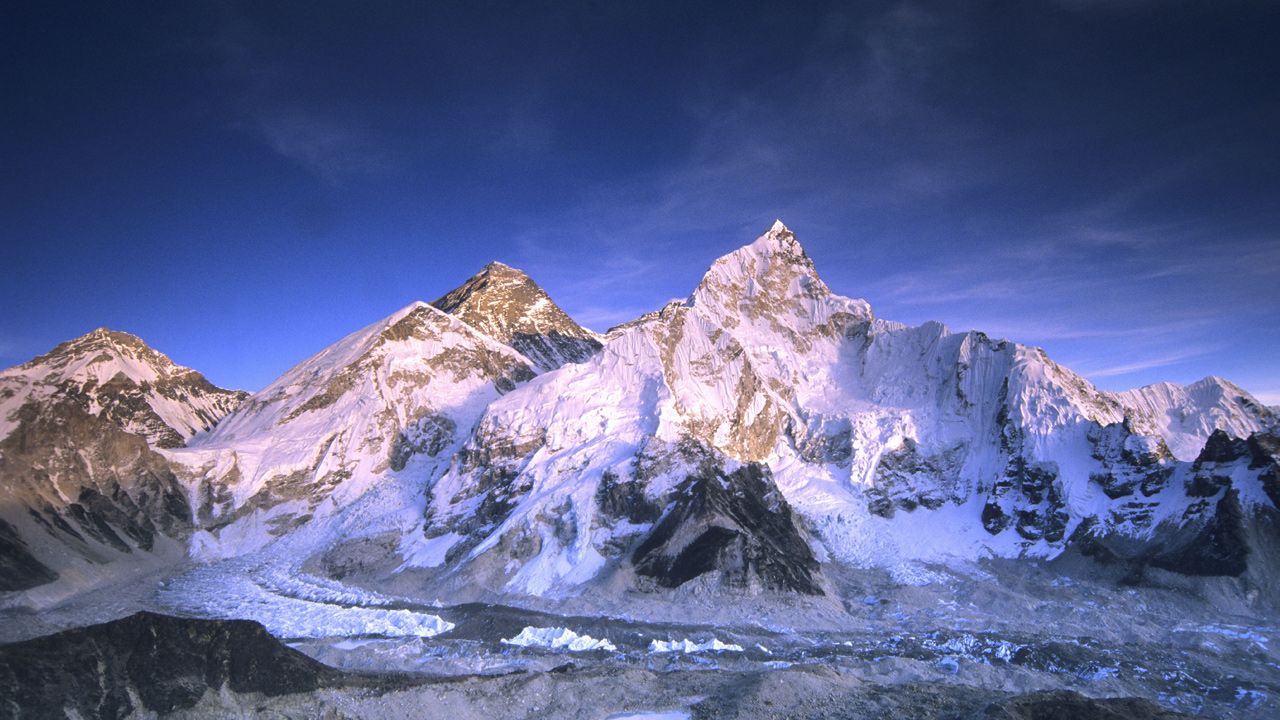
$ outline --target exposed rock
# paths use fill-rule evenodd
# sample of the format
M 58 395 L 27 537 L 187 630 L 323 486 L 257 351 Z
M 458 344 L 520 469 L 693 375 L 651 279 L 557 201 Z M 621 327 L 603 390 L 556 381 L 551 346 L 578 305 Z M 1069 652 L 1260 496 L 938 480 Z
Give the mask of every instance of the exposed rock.
M 68 549 L 56 555 L 71 552 L 100 563 L 102 547 L 122 553 L 151 550 L 159 534 L 184 541 L 194 529 L 186 494 L 164 458 L 150 449 L 143 438 L 123 431 L 112 422 L 89 414 L 73 401 L 58 401 L 50 406 L 33 402 L 23 406 L 17 415 L 18 425 L 0 444 L 0 471 L 10 512 L 18 509 Z M 29 581 L 53 579 L 48 573 L 26 574 Z M 34 559 L 47 564 L 52 561 L 38 556 Z
M 0 592 L 19 591 L 42 585 L 57 580 L 58 574 L 34 557 L 13 526 L 0 519 Z
M 206 691 L 226 688 L 235 693 L 259 693 L 269 696 L 305 692 L 339 682 L 343 674 L 281 644 L 256 622 L 186 619 L 141 612 L 127 618 L 0 647 L 0 716 L 13 718 L 60 719 L 70 716 L 113 720 L 143 709 L 163 714 L 195 705 Z
M 747 589 L 757 584 L 767 589 L 793 591 L 811 595 L 825 594 L 818 583 L 819 565 L 797 527 L 792 512 L 769 475 L 767 467 L 752 463 L 728 473 L 718 470 L 688 477 L 674 493 L 674 501 L 664 517 L 634 552 L 632 559 L 637 574 L 653 578 L 661 587 L 673 588 L 710 572 L 719 572 L 722 583 L 737 589 Z
M 662 508 L 645 496 L 643 483 L 636 478 L 632 478 L 624 482 L 620 481 L 617 475 L 611 472 L 604 471 L 596 493 L 597 508 L 608 518 L 625 518 L 633 524 L 638 524 L 656 521 L 661 516 Z
M 1032 693 L 1010 698 L 988 705 L 979 717 L 991 720 L 1171 720 L 1194 717 L 1166 710 L 1148 700 L 1137 698 L 1092 699 L 1067 689 Z
M 1194 469 L 1198 470 L 1204 465 L 1210 463 L 1231 463 L 1250 455 L 1247 442 L 1231 436 L 1221 429 L 1214 431 L 1208 438 L 1202 451 L 1195 461 Z
M 555 369 L 564 364 L 584 362 L 603 347 L 597 335 L 582 328 L 567 315 L 522 271 L 495 262 L 488 265 L 464 284 L 431 303 L 435 307 L 460 319 L 476 329 L 513 348 L 528 358 L 543 372 Z
M 1246 570 L 1250 547 L 1243 523 L 1243 514 L 1237 493 L 1233 490 L 1227 490 L 1196 535 L 1175 551 L 1167 551 L 1156 556 L 1151 564 L 1156 567 L 1187 575 L 1210 576 L 1238 576 Z
M 891 519 L 897 509 L 912 511 L 922 506 L 928 509 L 937 509 L 949 501 L 958 500 L 956 482 L 965 448 L 960 446 L 932 455 L 923 454 L 914 439 L 907 437 L 899 448 L 888 450 L 882 453 L 873 478 L 873 485 L 868 492 L 870 512 Z

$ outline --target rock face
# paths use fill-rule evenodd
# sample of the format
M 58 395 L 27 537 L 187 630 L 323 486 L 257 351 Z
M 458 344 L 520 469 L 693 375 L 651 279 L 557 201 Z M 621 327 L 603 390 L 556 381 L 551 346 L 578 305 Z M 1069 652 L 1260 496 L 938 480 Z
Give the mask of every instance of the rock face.
M 461 286 L 431 303 L 434 307 L 457 317 L 480 332 L 513 348 L 530 359 L 540 372 L 553 370 L 567 363 L 583 362 L 601 349 L 600 337 L 580 326 L 567 315 L 522 271 L 494 262 L 487 266 Z
M 123 718 L 136 711 L 167 713 L 194 706 L 207 691 L 218 692 L 223 686 L 236 693 L 260 693 L 270 696 L 311 691 L 340 681 L 343 674 L 281 644 L 255 622 L 186 619 L 141 612 L 126 618 L 0 647 L 0 718 Z
M 32 553 L 15 529 L 5 521 L 0 520 L 0 592 L 7 592 L 24 590 L 51 582 L 58 578 L 58 574 L 39 561 Z
M 744 591 L 756 585 L 772 590 L 818 595 L 824 594 L 818 583 L 819 565 L 795 523 L 789 507 L 764 467 L 750 463 L 730 473 L 711 468 L 698 476 L 690 476 L 676 490 L 669 511 L 633 553 L 632 562 L 638 575 L 653 578 L 661 587 L 674 588 L 710 572 L 719 572 L 723 586 Z
M 103 329 L 62 344 L 49 353 L 0 374 L 0 478 L 4 501 L 0 506 L 0 588 L 19 591 L 54 581 L 61 571 L 74 567 L 79 574 L 109 574 L 106 565 L 119 556 L 153 552 L 161 536 L 184 544 L 194 529 L 187 493 L 158 449 L 182 447 L 195 434 L 205 432 L 241 402 L 246 393 L 216 389 L 197 372 L 177 365 L 132 336 Z

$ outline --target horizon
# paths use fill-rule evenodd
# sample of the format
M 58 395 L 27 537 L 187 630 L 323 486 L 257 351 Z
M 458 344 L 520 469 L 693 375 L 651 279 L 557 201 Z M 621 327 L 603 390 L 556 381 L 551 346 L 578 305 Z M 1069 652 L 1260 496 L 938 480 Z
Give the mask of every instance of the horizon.
M 312 357 L 326 350 L 336 344 L 341 342 L 349 336 L 360 332 L 365 329 L 372 326 L 403 313 L 406 309 L 419 306 L 434 307 L 432 304 L 435 300 L 429 301 L 419 299 L 411 302 L 406 305 L 399 308 L 386 315 L 371 321 L 366 324 L 350 330 L 337 337 L 334 338 L 332 342 L 318 349 L 314 352 L 300 359 L 288 368 L 285 372 L 280 374 L 282 376 L 298 365 L 304 363 Z M 151 346 L 150 343 L 146 343 L 146 339 L 128 332 L 103 326 L 90 331 L 85 335 L 92 334 L 99 331 L 116 332 L 123 332 L 141 340 L 154 350 L 169 357 L 162 349 Z M 278 376 L 269 380 L 260 387 L 251 390 L 247 388 L 227 387 L 217 386 L 227 390 L 246 390 L 251 394 L 263 389 L 279 378 Z M 476 276 L 493 265 L 497 265 L 523 273 L 527 276 L 521 268 L 509 266 L 497 261 L 492 261 L 484 266 L 480 271 L 477 271 Z M 1189 383 L 1177 383 L 1181 385 L 1190 385 L 1198 383 L 1205 380 L 1216 378 L 1230 382 L 1230 378 L 1224 378 L 1213 374 L 1209 374 L 1198 380 L 1193 381 Z M 1272 407 L 1280 406 L 1280 403 L 1266 401 L 1260 396 L 1250 392 L 1249 394 L 1262 401 L 1264 404 L 1274 406 Z M 472 275 L 457 286 L 441 294 L 441 299 L 454 289 L 460 288 L 469 280 L 476 275 Z M 946 328 L 953 333 L 960 333 L 972 331 L 983 332 L 975 327 L 968 330 L 957 330 L 948 326 Z M 602 335 L 614 328 L 610 327 L 602 330 L 597 330 L 593 328 L 586 328 Z M 1016 339 L 1000 337 L 996 336 L 994 339 L 1014 342 L 1019 343 Z M 1171 381 L 1158 380 L 1153 383 L 1137 387 L 1145 387 L 1150 385 L 1166 383 Z M 688 299 L 688 297 L 683 298 L 672 298 L 667 302 L 675 302 Z M 1138 389 L 1136 388 L 1119 388 L 1111 389 L 1114 391 L 1121 391 L 1129 389 Z M 892 318 L 881 318 L 877 313 L 876 319 L 888 320 L 892 321 Z M 199 368 L 184 366 L 196 371 L 201 372 Z M 536 285 L 537 283 L 536 279 L 529 277 Z M 65 342 L 79 338 L 68 338 Z M 654 308 L 655 311 L 661 309 L 662 306 Z M 623 321 L 622 323 L 618 323 L 618 325 L 623 324 L 628 321 Z M 1248 388 L 1241 388 L 1248 392 Z M 840 295 L 840 293 L 833 291 L 835 294 Z M 873 314 L 875 309 L 873 305 L 872 307 Z M 821 274 L 819 271 L 818 275 L 821 279 Z M 554 296 L 551 301 L 555 302 Z M 436 309 L 439 312 L 445 312 L 440 310 Z M 785 228 L 789 231 L 791 228 Z M 710 264 L 707 269 L 710 270 Z M 182 362 L 177 364 L 181 366 Z M 801 245 L 803 249 L 803 241 Z M 746 248 L 746 245 L 741 246 Z M 1070 370 L 1069 366 L 1067 369 Z
M 4 189 L 0 201 L 9 240 L 0 251 L 0 367 L 16 366 L 101 326 L 131 334 L 221 387 L 257 391 L 310 355 L 415 301 L 432 302 L 493 261 L 525 271 L 575 322 L 600 332 L 689 294 L 713 260 L 756 239 L 778 218 L 793 231 L 833 293 L 868 301 L 877 317 L 916 326 L 929 320 L 1037 347 L 1103 390 L 1223 377 L 1272 406 L 1280 401 L 1280 179 L 1280 47 L 1280 5 L 1061 0 L 996 11 L 937 2 L 829 3 L 797 8 L 778 3 L 645 7 L 479 3 L 463 7 L 284 5 L 267 7 L 231 0 L 145 10 L 19 2 L 7 6 L 2 29 L 7 107 L 0 118 Z

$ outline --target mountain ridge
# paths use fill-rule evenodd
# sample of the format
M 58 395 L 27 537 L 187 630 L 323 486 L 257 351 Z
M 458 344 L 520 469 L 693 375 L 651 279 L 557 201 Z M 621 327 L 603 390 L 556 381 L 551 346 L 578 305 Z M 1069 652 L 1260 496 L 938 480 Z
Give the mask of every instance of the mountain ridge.
M 1121 393 L 1101 391 L 1035 348 L 931 323 L 913 327 L 876 318 L 867 302 L 833 294 L 791 231 L 778 222 L 756 241 L 716 260 L 688 297 L 599 336 L 576 325 L 525 274 L 495 262 L 433 303 L 416 302 L 322 350 L 246 399 L 185 447 L 159 447 L 168 504 L 180 540 L 194 559 L 211 560 L 276 548 L 294 561 L 357 568 L 373 583 L 404 574 L 443 590 L 554 597 L 580 594 L 586 587 L 627 587 L 659 592 L 697 586 L 709 592 L 824 592 L 826 562 L 901 568 L 991 556 L 1049 558 L 1077 546 L 1110 561 L 1200 571 L 1213 564 L 1195 548 L 1207 545 L 1228 575 L 1244 573 L 1257 561 L 1254 515 L 1275 512 L 1275 415 L 1232 383 L 1209 377 L 1189 387 L 1160 384 Z M 1201 459 L 1211 442 L 1229 449 Z M 112 416 L 125 435 L 142 431 Z M 728 483 L 731 501 L 714 489 Z

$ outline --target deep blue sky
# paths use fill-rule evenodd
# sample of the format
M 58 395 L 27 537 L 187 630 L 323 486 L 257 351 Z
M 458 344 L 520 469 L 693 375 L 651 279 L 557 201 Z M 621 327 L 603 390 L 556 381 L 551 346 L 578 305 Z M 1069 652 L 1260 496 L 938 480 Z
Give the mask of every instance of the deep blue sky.
M 834 291 L 868 300 L 880 317 L 916 324 L 932 319 L 1035 345 L 1106 389 L 1223 375 L 1275 405 L 1280 393 L 1280 3 L 1080 0 L 1010 2 L 640 3 L 31 2 L 8 0 L 0 11 L 0 366 L 14 365 L 101 325 L 132 333 L 223 386 L 256 390 L 308 355 L 413 301 L 435 299 L 494 259 L 525 269 L 578 321 L 599 331 L 689 293 L 713 258 L 751 241 L 779 217 L 793 229 Z

